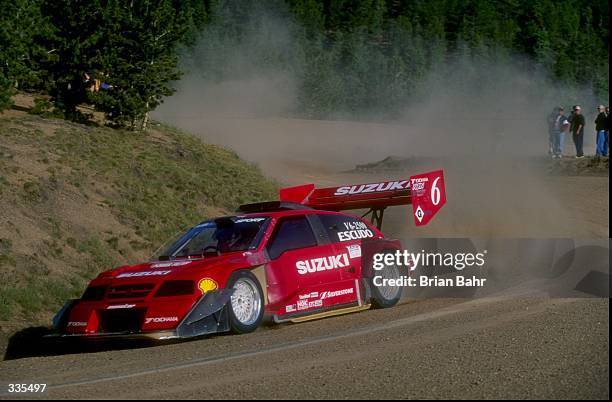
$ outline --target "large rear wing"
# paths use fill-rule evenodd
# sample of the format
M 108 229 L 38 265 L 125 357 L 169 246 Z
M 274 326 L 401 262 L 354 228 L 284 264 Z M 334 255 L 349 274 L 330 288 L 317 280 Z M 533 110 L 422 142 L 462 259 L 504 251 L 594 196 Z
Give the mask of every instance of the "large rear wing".
M 380 230 L 385 209 L 390 206 L 407 205 L 412 203 L 416 226 L 427 224 L 446 201 L 443 172 L 440 170 L 423 174 L 412 176 L 408 179 L 344 186 L 323 188 L 317 189 L 314 184 L 309 184 L 280 189 L 280 201 L 296 203 L 317 209 L 336 211 L 362 209 L 369 209 L 363 216 L 371 215 L 371 220 Z

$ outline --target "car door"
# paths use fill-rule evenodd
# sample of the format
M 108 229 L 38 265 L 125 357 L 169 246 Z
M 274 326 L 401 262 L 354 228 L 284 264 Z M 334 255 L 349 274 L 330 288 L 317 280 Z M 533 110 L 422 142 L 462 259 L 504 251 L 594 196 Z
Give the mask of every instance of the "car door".
M 361 270 L 362 270 L 361 260 L 362 254 L 361 244 L 363 239 L 375 237 L 375 233 L 360 218 L 334 213 L 326 213 L 324 214 L 317 214 L 325 231 L 336 249 L 336 253 L 347 253 L 350 261 L 350 265 L 348 269 L 342 269 L 342 280 L 359 280 L 362 276 Z
M 341 281 L 342 277 L 341 269 L 348 264 L 348 258 L 341 255 L 336 255 L 336 249 L 327 238 L 315 233 L 309 219 L 304 214 L 280 218 L 276 224 L 266 248 L 270 261 L 265 268 L 268 280 L 268 295 L 270 309 L 280 315 L 290 315 L 318 310 L 328 305 L 320 297 L 321 293 L 327 290 L 330 284 L 335 284 Z

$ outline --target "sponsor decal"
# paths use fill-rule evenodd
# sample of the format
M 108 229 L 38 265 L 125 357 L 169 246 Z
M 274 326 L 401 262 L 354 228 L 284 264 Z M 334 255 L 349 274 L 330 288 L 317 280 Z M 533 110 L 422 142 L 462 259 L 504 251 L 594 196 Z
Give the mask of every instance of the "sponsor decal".
M 191 261 L 173 261 L 169 262 L 164 262 L 156 263 L 151 265 L 151 268 L 161 268 L 174 267 L 186 265 L 191 263 Z
M 426 183 L 430 180 L 429 179 L 428 177 L 418 177 L 420 178 L 416 178 L 412 179 L 412 183 L 411 188 L 412 192 L 417 193 L 414 195 L 418 195 L 421 196 L 423 191 L 424 191 Z
M 321 294 L 321 300 L 332 298 L 345 295 L 349 295 L 354 293 L 354 288 L 346 288 L 348 289 L 344 289 L 335 291 L 326 291 Z
M 155 276 L 163 276 L 168 274 L 172 272 L 173 271 L 168 270 L 164 270 L 162 271 L 151 271 L 133 272 L 129 272 L 123 273 L 118 275 L 117 278 L 128 278 L 134 277 Z
M 338 232 L 338 235 L 339 241 L 343 241 L 356 240 L 366 238 L 370 238 L 374 236 L 373 232 L 371 230 L 367 229 L 368 230 L 356 230 L 352 231 Z
M 296 304 L 285 306 L 285 313 L 291 313 L 296 311 L 309 310 L 307 309 L 318 308 L 323 307 L 324 300 L 329 299 L 340 296 L 354 294 L 354 288 L 343 289 L 334 291 L 314 292 L 309 293 L 299 296 L 299 299 Z
M 118 309 L 129 309 L 135 307 L 135 304 L 122 304 L 118 305 L 111 305 L 107 306 L 107 310 Z
M 362 257 L 361 256 L 361 249 L 360 245 L 356 244 L 357 245 L 351 245 L 347 246 L 347 247 L 349 254 L 350 259 Z
M 297 310 L 299 311 L 314 308 L 321 307 L 323 306 L 323 302 L 322 298 L 317 300 L 312 301 L 304 300 L 299 300 L 297 303 Z
M 419 223 L 422 222 L 423 219 L 425 214 L 420 205 L 419 205 L 414 213 L 416 218 L 418 219 Z
M 352 195 L 357 194 L 378 192 L 403 190 L 409 188 L 410 188 L 410 182 L 407 180 L 400 181 L 393 181 L 387 182 L 366 184 L 349 186 L 345 186 L 337 188 L 334 195 Z
M 339 255 L 316 258 L 311 259 L 307 260 L 303 260 L 296 262 L 296 267 L 300 275 L 303 275 L 309 273 L 319 272 L 341 268 L 347 267 L 349 264 L 348 254 L 344 253 Z
M 156 323 L 179 322 L 177 321 L 179 321 L 178 317 L 149 317 L 145 318 L 145 324 Z
M 87 322 L 81 322 L 69 321 L 67 325 L 69 327 L 83 327 L 87 326 Z
M 318 298 L 319 293 L 317 292 L 312 292 L 304 295 L 300 295 L 299 298 L 300 299 Z
M 240 218 L 234 221 L 234 223 L 255 223 L 263 221 L 268 218 L 262 217 L 254 217 L 250 218 Z
M 410 177 L 411 183 L 411 191 L 414 220 L 415 224 L 419 226 L 427 224 L 446 202 L 446 195 L 443 172 L 442 170 L 436 171 Z
M 202 293 L 203 294 L 214 291 L 218 288 L 218 285 L 216 281 L 210 278 L 202 278 L 198 283 L 198 287 Z
M 352 222 L 345 222 L 343 223 L 345 230 L 337 233 L 339 242 L 340 241 L 358 240 L 358 239 L 374 237 L 374 234 L 368 227 L 364 222 L 356 221 Z
M 347 231 L 356 230 L 364 230 L 368 229 L 368 227 L 364 222 L 358 221 L 350 221 L 342 223 Z

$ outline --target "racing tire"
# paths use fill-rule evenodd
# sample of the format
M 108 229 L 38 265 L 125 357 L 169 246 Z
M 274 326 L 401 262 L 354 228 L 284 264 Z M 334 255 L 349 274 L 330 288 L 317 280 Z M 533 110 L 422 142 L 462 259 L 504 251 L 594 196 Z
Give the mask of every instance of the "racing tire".
M 374 271 L 373 277 L 368 279 L 368 283 L 371 293 L 371 303 L 374 308 L 380 309 L 393 307 L 398 303 L 402 296 L 403 286 L 376 286 L 374 283 L 374 277 L 378 276 L 382 276 L 383 279 L 399 279 L 402 275 L 402 269 L 396 264 L 386 266 L 380 271 Z M 388 253 L 392 251 L 387 251 L 384 253 Z
M 236 334 L 243 334 L 252 332 L 260 326 L 264 317 L 264 302 L 263 291 L 259 282 L 255 276 L 249 271 L 242 270 L 232 274 L 228 281 L 227 288 L 233 288 L 234 291 L 228 304 L 230 331 Z

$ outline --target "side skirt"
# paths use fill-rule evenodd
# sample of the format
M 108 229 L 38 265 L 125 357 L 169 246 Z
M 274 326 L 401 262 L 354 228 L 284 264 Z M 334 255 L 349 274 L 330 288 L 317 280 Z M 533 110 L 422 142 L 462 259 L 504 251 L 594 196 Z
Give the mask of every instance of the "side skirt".
M 297 323 L 329 317 L 347 314 L 363 311 L 368 309 L 372 306 L 369 304 L 365 304 L 365 305 L 343 308 L 324 312 L 316 313 L 301 317 L 298 317 L 288 320 L 293 323 Z
M 313 320 L 346 314 L 357 312 L 369 309 L 372 305 L 368 304 L 362 304 L 350 304 L 323 310 L 319 309 L 312 311 L 299 313 L 294 315 L 283 315 L 285 316 L 274 315 L 273 318 L 274 322 L 278 324 L 287 322 L 298 323 Z

